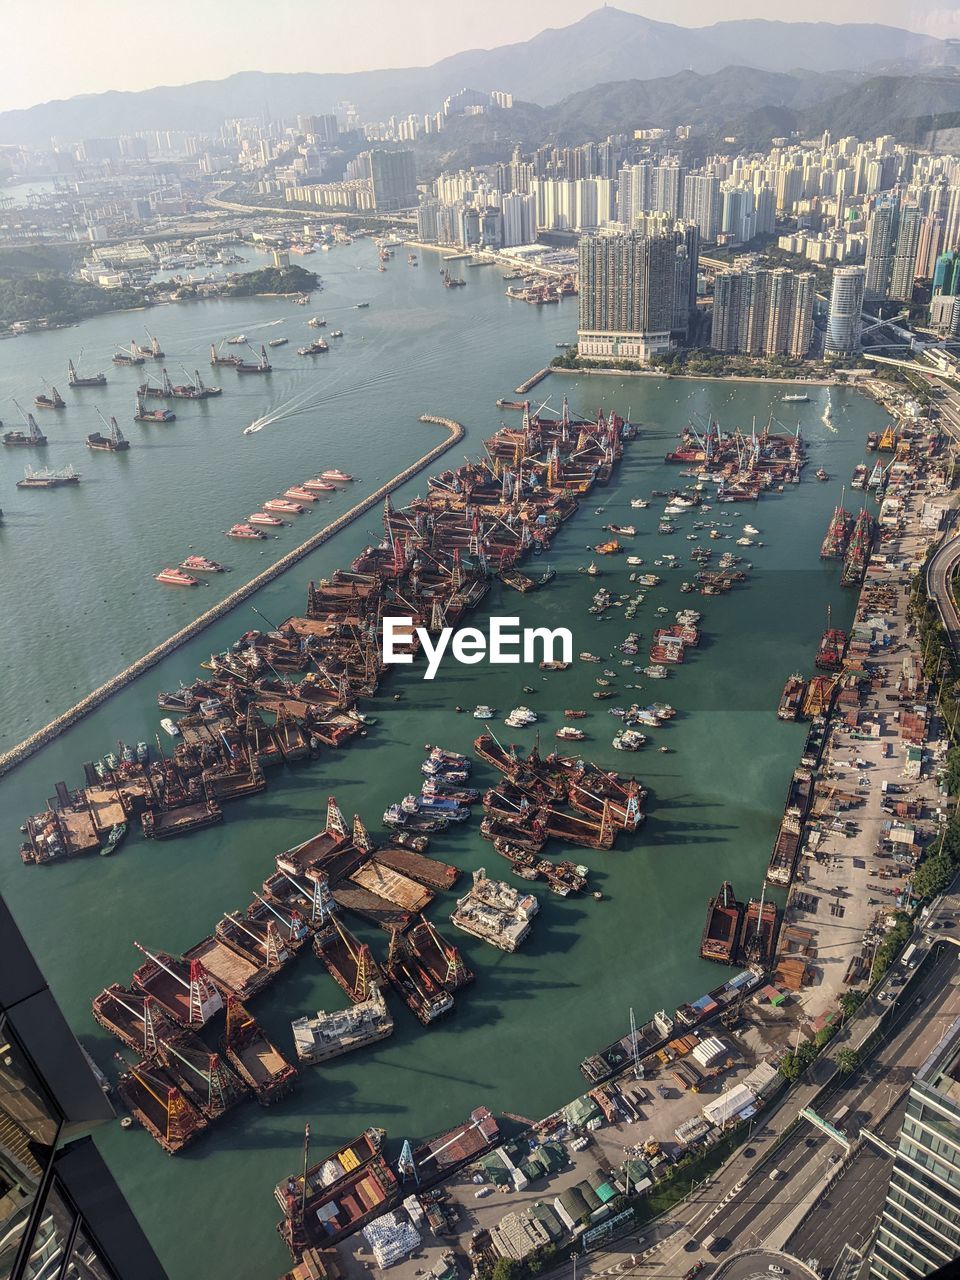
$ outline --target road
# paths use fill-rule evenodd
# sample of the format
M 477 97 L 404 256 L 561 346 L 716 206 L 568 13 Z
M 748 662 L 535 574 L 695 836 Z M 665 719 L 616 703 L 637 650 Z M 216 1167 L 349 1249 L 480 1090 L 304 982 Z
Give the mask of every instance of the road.
M 954 537 L 943 542 L 930 560 L 927 570 L 927 587 L 928 595 L 936 605 L 954 652 L 960 655 L 960 618 L 950 588 L 952 577 L 960 562 L 960 538 Z

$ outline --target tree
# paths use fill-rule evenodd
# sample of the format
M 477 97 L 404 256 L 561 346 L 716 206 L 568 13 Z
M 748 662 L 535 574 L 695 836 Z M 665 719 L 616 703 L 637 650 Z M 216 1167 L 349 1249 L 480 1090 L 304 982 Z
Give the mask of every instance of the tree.
M 846 1075 L 850 1074 L 858 1069 L 861 1061 L 859 1052 L 851 1048 L 841 1048 L 836 1055 L 836 1064 L 839 1071 Z
M 914 895 L 921 900 L 931 899 L 941 893 L 949 886 L 955 875 L 955 868 L 949 856 L 942 851 L 936 855 L 928 858 L 914 871 L 911 882 Z
M 502 1257 L 497 1260 L 491 1272 L 491 1280 L 520 1280 L 523 1274 L 523 1269 L 520 1263 L 512 1259 Z
M 842 994 L 839 1000 L 839 1007 L 845 1019 L 853 1016 L 865 999 L 866 993 L 861 990 L 851 990 Z

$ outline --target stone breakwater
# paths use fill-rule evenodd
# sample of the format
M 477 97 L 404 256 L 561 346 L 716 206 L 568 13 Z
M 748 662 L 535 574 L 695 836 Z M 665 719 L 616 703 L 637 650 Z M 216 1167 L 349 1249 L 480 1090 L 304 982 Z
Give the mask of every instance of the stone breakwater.
M 417 460 L 253 578 L 128 666 L 46 725 L 0 756 L 0 776 L 7 773 L 34 753 L 186 642 L 192 639 L 262 587 L 279 576 L 379 503 L 386 496 L 423 470 L 461 440 L 466 434 L 463 425 L 453 420 L 433 415 L 421 415 L 420 422 L 444 427 L 448 436 Z

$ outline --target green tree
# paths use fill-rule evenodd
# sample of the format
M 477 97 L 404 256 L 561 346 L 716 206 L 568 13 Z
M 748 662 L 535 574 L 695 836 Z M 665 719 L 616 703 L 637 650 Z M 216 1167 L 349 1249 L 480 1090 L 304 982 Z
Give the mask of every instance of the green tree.
M 858 1051 L 851 1048 L 842 1048 L 837 1052 L 836 1059 L 837 1068 L 843 1074 L 848 1075 L 857 1070 L 860 1065 L 861 1059 Z
M 955 868 L 948 854 L 942 851 L 936 855 L 928 858 L 914 871 L 911 881 L 914 895 L 921 900 L 931 899 L 941 893 L 949 886 L 955 875 Z
M 520 1280 L 524 1273 L 523 1268 L 518 1261 L 508 1258 L 499 1258 L 492 1269 L 491 1280 Z
M 852 990 L 843 993 L 840 998 L 838 1003 L 844 1018 L 848 1018 L 854 1015 L 865 999 L 866 993 L 861 990 Z

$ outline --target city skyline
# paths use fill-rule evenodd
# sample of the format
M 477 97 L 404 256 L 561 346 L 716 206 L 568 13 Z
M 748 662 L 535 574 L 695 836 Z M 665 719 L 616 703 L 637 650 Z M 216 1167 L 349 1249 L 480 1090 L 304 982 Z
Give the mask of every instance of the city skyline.
M 280 0 L 271 7 L 271 23 L 263 25 L 253 0 L 239 0 L 233 8 L 229 39 L 213 14 L 178 0 L 167 6 L 166 19 L 171 30 L 191 33 L 176 55 L 177 74 L 143 75 L 143 60 L 128 57 L 135 35 L 131 30 L 128 9 L 120 0 L 102 0 L 80 9 L 64 0 L 47 0 L 39 6 L 9 0 L 2 12 L 9 56 L 1 62 L 0 111 L 25 109 L 45 102 L 110 91 L 123 92 L 221 79 L 245 71 L 343 73 L 428 65 L 466 50 L 485 50 L 528 40 L 542 31 L 573 24 L 601 7 L 591 0 L 532 0 L 520 10 L 505 0 L 493 0 L 481 10 L 462 9 L 453 14 L 436 0 L 420 0 L 415 17 L 380 0 L 359 0 L 325 29 L 315 56 L 304 50 L 303 9 L 289 0 Z M 868 9 L 860 0 L 813 0 L 804 10 L 803 21 L 884 24 L 940 38 L 960 37 L 960 9 L 925 3 L 902 6 L 891 0 L 880 0 Z M 733 0 L 720 16 L 708 0 L 683 0 L 666 20 L 652 4 L 626 1 L 608 7 L 685 27 L 708 26 L 719 21 L 770 17 L 761 0 Z

